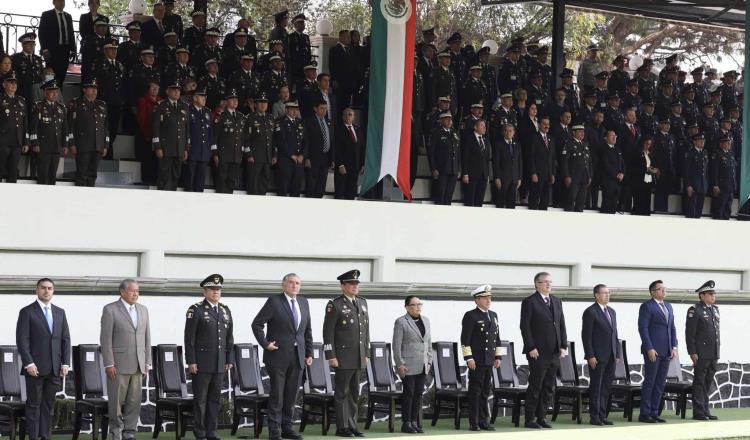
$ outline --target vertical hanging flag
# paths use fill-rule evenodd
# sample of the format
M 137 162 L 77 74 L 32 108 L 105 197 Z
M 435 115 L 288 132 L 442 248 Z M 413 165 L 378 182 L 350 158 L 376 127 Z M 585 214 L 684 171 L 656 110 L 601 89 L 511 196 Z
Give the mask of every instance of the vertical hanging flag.
M 364 175 L 361 192 L 366 192 L 387 175 L 392 176 L 407 199 L 411 200 L 410 180 L 411 120 L 415 30 L 416 24 L 416 0 L 372 0 L 372 29 L 370 62 L 368 124 Z

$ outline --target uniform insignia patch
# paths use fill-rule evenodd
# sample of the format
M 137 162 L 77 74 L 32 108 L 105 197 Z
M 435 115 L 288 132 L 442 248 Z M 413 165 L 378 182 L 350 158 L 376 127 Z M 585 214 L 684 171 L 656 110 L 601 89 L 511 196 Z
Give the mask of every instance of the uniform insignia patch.
M 192 310 L 188 310 L 186 318 L 191 319 L 193 316 L 193 312 Z
M 330 302 L 329 302 L 326 308 L 326 312 L 328 313 L 332 313 L 334 310 L 333 304 Z

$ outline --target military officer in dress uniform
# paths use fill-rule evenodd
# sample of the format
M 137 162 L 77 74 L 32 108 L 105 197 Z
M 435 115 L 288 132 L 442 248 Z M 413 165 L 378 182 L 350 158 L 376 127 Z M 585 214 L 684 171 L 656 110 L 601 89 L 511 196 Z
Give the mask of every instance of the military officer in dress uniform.
M 43 64 L 42 58 L 34 53 L 36 42 L 36 33 L 30 32 L 21 36 L 18 41 L 22 44 L 22 51 L 11 56 L 13 69 L 17 74 L 18 94 L 25 99 L 27 106 L 27 113 L 34 103 L 32 90 L 34 85 L 42 82 Z
M 458 106 L 457 98 L 458 90 L 456 77 L 450 67 L 451 59 L 450 53 L 446 52 L 440 52 L 437 56 L 439 65 L 433 68 L 430 77 L 431 91 L 431 95 L 436 101 L 429 104 L 437 107 L 437 99 L 441 97 L 450 97 L 450 110 L 452 114 L 456 114 Z
M 175 63 L 177 57 L 176 52 L 178 48 L 177 43 L 177 34 L 171 31 L 164 34 L 164 45 L 158 48 L 156 52 L 155 64 L 162 74 L 163 75 L 167 67 L 171 64 Z
M 708 163 L 709 159 L 708 154 L 704 149 L 705 141 L 705 136 L 701 133 L 697 133 L 692 136 L 692 147 L 688 149 L 684 156 L 682 177 L 683 181 L 684 194 L 683 201 L 683 212 L 686 218 L 701 218 L 705 197 L 708 187 Z
M 587 189 L 591 182 L 592 176 L 592 166 L 590 150 L 588 143 L 584 140 L 585 128 L 582 124 L 572 126 L 573 136 L 565 145 L 561 153 L 562 158 L 561 167 L 561 172 L 567 195 L 565 209 L 567 211 L 573 211 L 582 212 L 586 196 Z
M 480 49 L 477 53 L 482 69 L 482 79 L 488 91 L 487 104 L 493 104 L 497 97 L 497 80 L 495 67 L 489 63 L 490 48 L 485 46 Z
M 289 11 L 285 9 L 273 15 L 274 16 L 275 26 L 271 31 L 269 35 L 269 40 L 279 40 L 283 45 L 285 52 L 288 47 L 288 34 L 287 27 L 289 19 Z
M 236 91 L 232 90 L 225 96 L 226 107 L 219 116 L 215 119 L 213 128 L 215 149 L 213 153 L 213 162 L 216 169 L 215 188 L 217 193 L 224 193 L 231 194 L 236 186 L 239 172 L 239 166 L 242 161 L 244 144 L 246 140 L 245 131 L 245 116 L 237 110 L 238 106 L 238 97 Z
M 297 84 L 304 76 L 303 68 L 312 62 L 312 56 L 311 45 L 309 35 L 304 34 L 306 17 L 301 13 L 292 18 L 292 23 L 295 31 L 289 34 L 288 39 L 288 47 L 287 56 L 289 60 L 289 66 L 288 70 L 291 84 Z
M 218 440 L 217 429 L 221 389 L 225 372 L 232 368 L 234 356 L 233 321 L 229 308 L 220 302 L 223 277 L 219 274 L 212 274 L 199 284 L 203 289 L 204 300 L 190 306 L 187 311 L 184 335 L 185 357 L 192 380 L 194 411 L 193 431 L 197 440 Z
M 94 23 L 94 34 L 89 35 L 84 38 L 81 44 L 81 79 L 85 82 L 90 81 L 94 75 L 94 68 L 97 61 L 104 57 L 103 48 L 108 41 L 107 36 L 109 29 L 109 24 L 101 15 Z
M 284 196 L 299 197 L 304 174 L 304 160 L 306 153 L 304 138 L 304 126 L 299 116 L 299 104 L 293 100 L 285 103 L 286 115 L 277 120 L 276 125 L 274 139 L 277 164 L 276 176 L 277 180 L 277 195 Z
M 149 83 L 153 83 L 160 84 L 161 75 L 158 69 L 154 66 L 155 54 L 151 48 L 145 48 L 141 50 L 141 62 L 131 68 L 129 79 L 129 85 L 130 89 L 128 95 L 130 106 L 135 107 L 137 100 L 147 92 Z
M 268 112 L 268 101 L 266 93 L 260 93 L 254 100 L 254 112 L 248 115 L 246 122 L 248 140 L 245 152 L 245 187 L 248 194 L 265 195 L 271 181 L 271 166 L 276 165 L 273 140 L 276 123 Z
M 261 90 L 268 94 L 269 102 L 277 102 L 279 90 L 282 86 L 288 86 L 287 78 L 283 70 L 283 59 L 280 53 L 272 53 L 268 59 L 270 67 L 270 69 L 263 73 L 261 84 Z
M 99 162 L 101 158 L 106 156 L 109 144 L 109 131 L 107 125 L 107 107 L 104 101 L 97 99 L 98 85 L 93 78 L 83 84 L 83 96 L 71 100 L 68 105 L 68 124 L 70 131 L 70 150 L 76 161 L 76 168 L 75 185 L 94 187 L 96 181 Z
M 732 151 L 732 138 L 727 135 L 722 135 L 719 140 L 719 147 L 714 153 L 710 162 L 711 169 L 712 195 L 711 210 L 712 218 L 717 219 L 729 220 L 731 213 L 731 207 L 737 182 L 736 174 L 737 168 L 737 162 Z
M 692 396 L 693 420 L 718 420 L 718 417 L 710 413 L 708 393 L 714 380 L 714 376 L 717 368 L 717 361 L 720 355 L 720 316 L 718 308 L 715 304 L 716 300 L 715 284 L 713 280 L 709 280 L 696 290 L 699 296 L 700 301 L 688 309 L 686 321 L 686 341 L 687 349 L 694 366 Z
M 110 40 L 104 46 L 104 57 L 97 61 L 95 65 L 94 71 L 96 82 L 99 86 L 97 97 L 106 103 L 107 115 L 107 121 L 109 141 L 107 152 L 107 157 L 112 157 L 113 152 L 112 150 L 122 114 L 123 98 L 124 97 L 123 84 L 124 66 L 116 59 L 118 47 L 116 41 Z
M 243 56 L 248 55 L 254 56 L 250 48 L 247 44 L 248 34 L 246 30 L 241 27 L 234 32 L 234 44 L 230 46 L 223 48 L 222 53 L 221 66 L 220 73 L 223 77 L 227 78 L 234 72 L 240 69 Z
M 489 95 L 486 85 L 482 80 L 482 67 L 479 65 L 475 65 L 470 68 L 470 78 L 464 83 L 460 94 L 462 102 L 462 117 L 468 116 L 471 112 L 472 105 L 478 103 L 489 106 L 491 104 L 488 100 Z
M 562 84 L 560 88 L 565 91 L 565 104 L 572 113 L 578 114 L 582 106 L 580 101 L 579 90 L 573 82 L 574 73 L 572 69 L 564 68 L 560 74 Z
M 439 115 L 440 123 L 440 128 L 435 129 L 432 133 L 427 154 L 433 180 L 432 189 L 432 197 L 435 204 L 444 205 L 451 205 L 454 191 L 458 176 L 461 170 L 460 161 L 461 156 L 459 135 L 452 125 L 452 115 L 448 111 Z
M 0 183 L 4 178 L 6 183 L 16 183 L 18 176 L 18 165 L 21 153 L 27 153 L 29 149 L 27 106 L 25 99 L 16 93 L 18 87 L 16 74 L 12 72 L 9 76 L 5 77 L 2 84 L 4 93 L 0 97 Z
M 324 351 L 329 364 L 335 371 L 335 381 L 336 435 L 343 437 L 365 437 L 357 428 L 357 412 L 361 371 L 366 367 L 370 352 L 369 319 L 366 299 L 358 297 L 360 271 L 355 269 L 347 272 L 337 277 L 341 284 L 342 295 L 328 302 L 323 327 Z
M 249 100 L 255 97 L 260 89 L 260 76 L 254 69 L 255 58 L 250 54 L 246 54 L 241 57 L 241 63 L 240 68 L 231 73 L 228 79 L 228 86 L 237 91 L 240 102 L 240 107 L 247 105 Z
M 211 58 L 205 61 L 206 74 L 200 77 L 198 81 L 198 86 L 204 88 L 207 96 L 207 106 L 212 110 L 216 108 L 219 103 L 223 100 L 226 93 L 226 84 L 225 79 L 218 75 L 219 67 L 216 59 Z
M 129 39 L 126 41 L 119 44 L 117 55 L 117 60 L 124 66 L 126 78 L 128 77 L 133 67 L 140 63 L 140 58 L 143 47 L 140 39 L 141 37 L 141 31 L 140 22 L 134 21 L 125 26 L 128 31 Z
M 204 11 L 198 10 L 194 10 L 191 14 L 193 25 L 189 27 L 185 30 L 183 38 L 181 42 L 188 50 L 193 51 L 197 49 L 204 41 L 204 34 L 206 31 L 205 24 L 206 26 L 206 15 Z
M 469 430 L 474 431 L 495 431 L 494 427 L 489 424 L 489 416 L 488 399 L 491 393 L 492 368 L 499 368 L 501 353 L 498 316 L 494 311 L 490 310 L 491 302 L 491 285 L 483 285 L 473 290 L 471 294 L 477 307 L 464 314 L 462 321 L 461 342 L 463 357 L 469 369 L 468 376 Z
M 208 28 L 204 34 L 204 43 L 195 48 L 190 47 L 192 57 L 191 58 L 194 67 L 199 75 L 204 75 L 207 71 L 207 61 L 212 59 L 217 61 L 217 64 L 222 58 L 222 50 L 218 43 L 219 36 L 219 32 L 218 28 Z
M 191 144 L 190 140 L 189 111 L 188 105 L 180 101 L 181 88 L 179 84 L 170 84 L 167 89 L 167 98 L 158 103 L 154 109 L 152 119 L 152 145 L 159 163 L 158 167 L 157 188 L 161 190 L 168 190 L 175 191 L 181 174 L 181 163 L 187 160 Z
M 162 80 L 163 86 L 176 83 L 185 84 L 188 78 L 197 79 L 197 76 L 194 68 L 189 63 L 190 51 L 184 47 L 179 47 L 175 49 L 175 60 L 166 66 L 162 75 Z
M 59 87 L 55 80 L 51 80 L 42 85 L 45 95 L 45 99 L 38 102 L 34 105 L 30 118 L 29 129 L 29 138 L 31 142 L 32 150 L 37 156 L 36 162 L 37 168 L 37 184 L 55 185 L 58 165 L 61 156 L 66 156 L 68 151 L 69 135 L 66 110 L 65 106 L 58 102 Z
M 704 70 L 703 66 L 699 66 L 690 72 L 692 76 L 693 80 L 692 87 L 695 93 L 695 101 L 700 108 L 704 103 L 709 102 L 710 98 L 706 87 L 703 83 L 703 76 Z
M 206 94 L 204 89 L 199 88 L 192 93 L 190 109 L 190 131 L 191 147 L 188 159 L 187 174 L 185 177 L 185 190 L 195 192 L 203 192 L 205 184 L 206 174 L 206 169 L 212 156 L 212 151 L 217 146 L 214 144 L 213 127 L 213 121 L 210 110 L 206 106 Z
M 512 45 L 507 49 L 507 53 L 502 63 L 497 76 L 497 87 L 499 93 L 513 92 L 520 87 L 524 87 L 526 79 L 526 68 L 524 63 L 520 61 L 521 55 L 521 45 Z
M 175 33 L 179 41 L 183 39 L 184 27 L 183 23 L 182 18 L 178 13 L 174 13 L 174 4 L 175 0 L 164 0 L 165 12 L 162 22 L 165 29 L 169 30 Z

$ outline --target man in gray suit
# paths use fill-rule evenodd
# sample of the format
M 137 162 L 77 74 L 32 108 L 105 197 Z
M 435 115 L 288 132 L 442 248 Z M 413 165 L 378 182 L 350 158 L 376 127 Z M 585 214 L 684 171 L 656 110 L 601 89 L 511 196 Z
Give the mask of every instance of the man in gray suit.
M 395 320 L 393 333 L 392 350 L 398 374 L 401 378 L 403 386 L 402 403 L 402 426 L 401 431 L 405 433 L 424 433 L 419 423 L 419 418 L 426 375 L 429 371 L 432 359 L 430 322 L 421 312 L 423 304 L 418 297 L 410 295 L 405 298 L 406 314 Z
M 268 407 L 269 429 L 269 440 L 289 439 L 299 440 L 303 437 L 292 430 L 292 421 L 303 367 L 312 364 L 312 339 L 309 305 L 306 298 L 299 296 L 301 282 L 296 274 L 291 273 L 284 276 L 282 282 L 282 293 L 269 297 L 252 322 L 252 330 L 260 346 L 264 348 L 264 362 L 269 375 L 271 388 Z M 266 325 L 268 332 L 263 332 Z
M 142 379 L 142 375 L 148 371 L 152 366 L 149 318 L 147 307 L 137 303 L 139 296 L 139 285 L 134 279 L 124 279 L 119 286 L 120 299 L 104 307 L 101 319 L 100 345 L 106 372 L 109 409 L 109 425 L 113 440 L 129 440 L 134 439 L 140 412 Z

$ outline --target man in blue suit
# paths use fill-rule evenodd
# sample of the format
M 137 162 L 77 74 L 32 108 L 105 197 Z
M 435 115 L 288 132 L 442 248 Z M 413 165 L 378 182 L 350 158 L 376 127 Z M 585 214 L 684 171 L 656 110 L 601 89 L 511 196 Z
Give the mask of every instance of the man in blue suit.
M 649 291 L 652 298 L 641 305 L 639 310 L 638 327 L 642 342 L 641 349 L 644 359 L 644 377 L 642 385 L 642 394 L 639 421 L 646 423 L 666 423 L 664 419 L 659 416 L 659 409 L 661 398 L 665 385 L 670 362 L 677 354 L 677 342 L 672 305 L 664 301 L 666 294 L 666 288 L 661 280 L 655 280 L 649 286 Z

